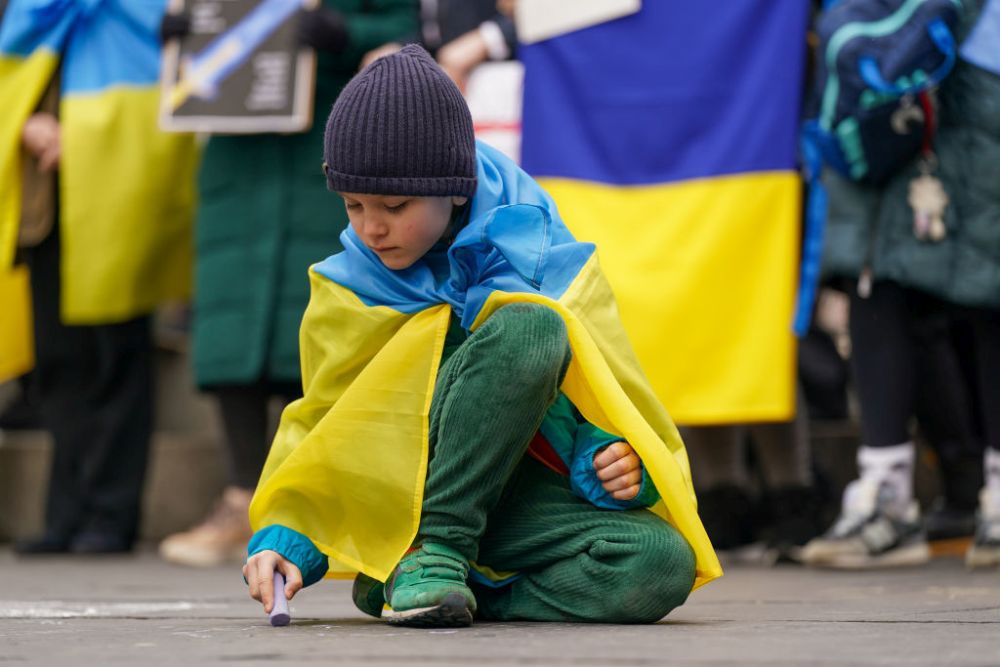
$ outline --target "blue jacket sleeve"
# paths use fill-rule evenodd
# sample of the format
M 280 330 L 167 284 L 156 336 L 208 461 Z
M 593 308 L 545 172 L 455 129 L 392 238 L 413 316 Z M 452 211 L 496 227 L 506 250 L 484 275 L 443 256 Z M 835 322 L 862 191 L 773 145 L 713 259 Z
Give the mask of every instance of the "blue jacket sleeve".
M 593 458 L 599 450 L 615 442 L 621 442 L 622 438 L 602 430 L 586 421 L 564 394 L 560 394 L 546 415 L 540 429 L 543 435 L 570 470 L 570 486 L 575 494 L 601 508 L 620 510 L 651 506 L 660 498 L 644 467 L 639 495 L 627 501 L 616 500 L 604 489 L 593 465 Z
M 248 547 L 248 557 L 265 550 L 273 550 L 297 566 L 301 572 L 304 586 L 308 586 L 322 579 L 328 569 L 328 558 L 318 550 L 309 538 L 295 530 L 279 525 L 271 525 L 257 531 L 250 540 Z

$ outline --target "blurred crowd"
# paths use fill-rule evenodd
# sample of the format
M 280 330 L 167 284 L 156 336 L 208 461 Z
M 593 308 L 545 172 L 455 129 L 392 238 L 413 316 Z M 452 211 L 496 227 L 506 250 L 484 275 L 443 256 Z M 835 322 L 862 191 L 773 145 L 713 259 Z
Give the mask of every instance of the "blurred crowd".
M 47 429 L 54 443 L 43 534 L 15 543 L 18 554 L 129 552 L 138 540 L 141 501 L 154 425 L 155 348 L 184 341 L 198 390 L 211 397 L 220 417 L 228 480 L 203 520 L 159 543 L 162 558 L 191 567 L 242 561 L 251 532 L 247 511 L 274 432 L 269 407 L 301 397 L 298 328 L 308 297 L 307 267 L 342 249 L 338 238 L 348 219 L 318 178 L 322 123 L 343 85 L 369 62 L 414 41 L 423 44 L 464 92 L 477 66 L 518 59 L 514 0 L 325 0 L 295 16 L 298 39 L 318 53 L 312 128 L 299 134 L 212 135 L 180 147 L 154 138 L 135 148 L 137 163 L 189 178 L 186 185 L 165 181 L 167 204 L 141 206 L 102 225 L 99 252 L 79 251 L 87 220 L 67 220 L 57 198 L 65 168 L 58 76 L 49 81 L 19 130 L 24 163 L 17 262 L 29 267 L 36 366 L 9 384 L 0 416 L 0 434 L 21 429 Z M 972 566 L 1000 564 L 1000 184 L 1000 56 L 985 63 L 975 54 L 960 58 L 934 91 L 933 173 L 927 172 L 927 151 L 892 170 L 879 184 L 853 180 L 831 168 L 810 179 L 803 159 L 805 202 L 822 189 L 826 214 L 825 239 L 810 322 L 798 340 L 795 418 L 782 422 L 682 424 L 703 521 L 715 547 L 733 559 L 845 568 L 919 564 L 957 542 Z M 193 275 L 179 278 L 163 265 L 122 261 L 113 245 L 146 229 L 173 225 L 174 232 L 139 241 L 151 259 L 182 258 L 193 247 Z M 939 221 L 945 230 L 915 231 L 913 183 L 922 175 L 939 179 L 948 195 Z M 1000 35 L 1000 2 L 968 0 L 954 35 L 962 43 L 977 29 Z M 100 274 L 108 288 L 93 298 L 104 304 L 118 288 L 143 294 L 120 308 L 89 308 L 74 283 Z M 184 15 L 160 14 L 154 30 L 158 43 L 187 35 L 191 23 Z M 155 198 L 138 179 L 108 187 L 106 198 Z M 802 93 L 802 118 L 822 82 L 813 57 Z M 801 51 L 804 63 L 823 36 L 811 29 Z M 177 290 L 149 285 L 150 273 L 182 284 Z M 19 2 L 0 3 L 0 30 Z M 134 121 L 158 136 L 155 117 Z M 192 276 L 193 297 L 177 305 Z M 171 223 L 184 215 L 194 220 L 193 228 Z M 825 15 L 818 5 L 811 16 L 814 24 Z M 195 177 L 193 150 L 201 154 Z M 116 145 L 89 147 L 114 152 Z

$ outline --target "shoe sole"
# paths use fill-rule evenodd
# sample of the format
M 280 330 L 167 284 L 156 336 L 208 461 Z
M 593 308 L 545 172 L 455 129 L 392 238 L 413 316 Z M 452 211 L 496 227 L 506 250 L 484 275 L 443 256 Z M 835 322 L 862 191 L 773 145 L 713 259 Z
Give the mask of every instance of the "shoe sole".
M 158 551 L 161 558 L 170 563 L 183 566 L 204 568 L 215 567 L 227 564 L 243 563 L 246 559 L 246 547 L 235 548 L 223 554 L 216 550 L 176 546 L 161 544 Z
M 995 548 L 977 549 L 974 545 L 968 550 L 965 561 L 966 567 L 970 569 L 985 568 L 991 568 L 1000 566 L 1000 549 Z
M 472 625 L 473 617 L 465 597 L 458 593 L 448 593 L 438 605 L 402 611 L 396 611 L 389 609 L 383 611 L 382 618 L 392 625 L 425 628 L 460 627 L 468 627 Z
M 807 563 L 814 566 L 836 569 L 846 569 L 850 570 L 880 568 L 885 567 L 900 567 L 926 564 L 931 558 L 930 548 L 925 542 L 893 550 L 877 556 L 854 554 L 831 554 L 829 558 L 823 559 L 819 558 L 809 559 Z

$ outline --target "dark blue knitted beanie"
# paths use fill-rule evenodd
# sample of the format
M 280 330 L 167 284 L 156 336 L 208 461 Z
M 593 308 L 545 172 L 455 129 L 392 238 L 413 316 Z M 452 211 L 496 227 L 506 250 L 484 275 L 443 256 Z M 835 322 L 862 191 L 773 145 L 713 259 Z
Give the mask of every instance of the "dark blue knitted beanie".
M 352 78 L 337 98 L 327 122 L 324 143 L 324 169 L 330 190 L 366 194 L 428 196 L 473 196 L 476 186 L 475 145 L 471 115 L 460 91 L 423 48 L 417 45 L 408 45 L 398 52 L 378 59 Z

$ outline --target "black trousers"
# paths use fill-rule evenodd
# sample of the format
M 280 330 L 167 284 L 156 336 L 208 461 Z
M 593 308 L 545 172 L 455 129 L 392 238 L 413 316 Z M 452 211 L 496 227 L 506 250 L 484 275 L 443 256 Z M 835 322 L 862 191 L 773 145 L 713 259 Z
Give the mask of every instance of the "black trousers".
M 116 324 L 89 326 L 66 326 L 60 320 L 60 248 L 57 223 L 52 234 L 38 246 L 24 252 L 31 271 L 37 363 L 27 389 L 54 441 L 46 511 L 46 533 L 67 539 L 84 530 L 116 535 L 132 542 L 137 534 L 141 500 L 152 427 L 153 389 L 151 318 L 147 315 Z
M 937 446 L 967 447 L 980 440 L 980 433 L 985 431 L 987 442 L 999 449 L 996 402 L 1000 385 L 1000 327 L 996 313 L 988 311 L 970 314 L 922 292 L 888 281 L 875 283 L 869 298 L 860 298 L 852 289 L 850 326 L 853 368 L 861 406 L 862 432 L 865 444 L 875 447 L 899 444 L 910 440 L 909 423 L 915 415 L 928 439 Z M 956 318 L 973 322 L 975 355 L 978 377 L 972 379 L 963 371 L 952 330 Z M 981 426 L 974 422 L 974 402 L 978 397 L 984 422 Z
M 274 425 L 269 423 L 269 405 L 273 397 L 278 396 L 285 405 L 302 396 L 301 384 L 296 382 L 260 380 L 254 383 L 242 385 L 218 385 L 207 388 L 208 392 L 214 395 L 218 404 L 223 424 L 228 462 L 228 484 L 252 491 L 256 488 L 274 433 Z

